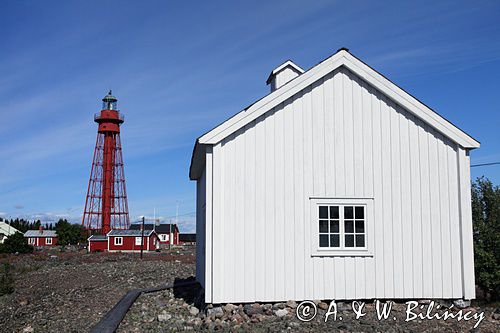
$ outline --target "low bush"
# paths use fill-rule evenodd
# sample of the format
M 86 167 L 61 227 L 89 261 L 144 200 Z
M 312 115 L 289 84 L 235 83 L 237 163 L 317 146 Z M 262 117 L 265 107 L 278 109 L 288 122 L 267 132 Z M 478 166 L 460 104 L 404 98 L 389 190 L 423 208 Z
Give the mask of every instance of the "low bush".
M 14 283 L 10 270 L 10 265 L 7 263 L 5 263 L 0 266 L 0 296 L 11 293 L 14 291 Z
M 33 246 L 27 244 L 27 240 L 25 238 L 21 233 L 18 232 L 14 234 L 9 236 L 5 240 L 3 244 L 0 244 L 0 253 L 32 253 L 34 249 Z

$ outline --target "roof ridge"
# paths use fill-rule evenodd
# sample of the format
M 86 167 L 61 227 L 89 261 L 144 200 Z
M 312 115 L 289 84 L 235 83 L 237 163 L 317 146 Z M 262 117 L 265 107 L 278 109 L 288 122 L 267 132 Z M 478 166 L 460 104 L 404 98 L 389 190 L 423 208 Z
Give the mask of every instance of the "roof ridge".
M 199 145 L 214 145 L 280 104 L 315 82 L 338 68 L 344 66 L 378 91 L 386 96 L 454 142 L 466 149 L 473 149 L 479 147 L 480 143 L 448 120 L 426 105 L 345 49 L 341 48 L 335 53 L 279 88 L 263 97 L 201 136 L 196 140 L 190 167 L 190 179 L 196 179 L 195 164 L 195 156 L 200 155 L 197 151 Z

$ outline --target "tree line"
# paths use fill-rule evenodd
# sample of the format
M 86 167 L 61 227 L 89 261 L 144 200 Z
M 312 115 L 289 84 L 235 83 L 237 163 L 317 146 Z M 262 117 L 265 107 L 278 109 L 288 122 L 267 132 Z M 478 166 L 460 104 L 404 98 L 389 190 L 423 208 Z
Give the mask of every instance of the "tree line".
M 472 207 L 473 227 L 475 267 L 475 274 L 476 284 L 480 286 L 487 294 L 487 298 L 494 300 L 500 300 L 500 187 L 497 185 L 493 185 L 491 181 L 484 177 L 480 177 L 472 185 Z
M 8 224 L 12 227 L 18 230 L 23 233 L 24 233 L 28 230 L 38 230 L 41 225 L 46 230 L 55 230 L 55 224 L 51 223 L 47 223 L 43 224 L 40 220 L 35 220 L 31 221 L 17 218 L 8 220 L 9 219 L 4 219 L 0 217 L 0 222 L 4 222 Z

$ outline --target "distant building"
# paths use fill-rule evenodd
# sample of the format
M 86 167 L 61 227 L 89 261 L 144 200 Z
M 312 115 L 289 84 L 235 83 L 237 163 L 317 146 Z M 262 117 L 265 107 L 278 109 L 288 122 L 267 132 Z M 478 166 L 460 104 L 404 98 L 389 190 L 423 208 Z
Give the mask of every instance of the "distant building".
M 106 251 L 111 252 L 141 252 L 141 246 L 144 251 L 154 251 L 158 249 L 160 244 L 158 236 L 154 230 L 145 230 L 142 236 L 142 230 L 112 230 L 106 235 L 93 235 L 88 238 L 88 252 L 102 252 Z
M 194 233 L 180 233 L 179 236 L 179 244 L 195 244 L 196 242 L 196 234 Z
M 43 246 L 53 246 L 57 245 L 57 240 L 58 240 L 57 236 L 56 231 L 52 230 L 44 230 L 42 226 L 37 230 L 28 230 L 24 235 L 25 238 L 27 238 L 28 244 L 34 246 L 38 247 Z
M 159 224 L 159 225 L 148 223 L 144 225 L 146 230 L 154 230 L 158 236 L 160 244 L 165 245 L 171 244 L 175 245 L 179 244 L 179 230 L 176 224 Z M 141 223 L 134 223 L 130 225 L 130 230 L 140 230 L 142 225 Z
M 108 250 L 108 237 L 105 235 L 91 235 L 88 239 L 88 252 L 103 252 Z
M 6 238 L 11 235 L 17 232 L 21 232 L 20 231 L 10 226 L 8 223 L 4 222 L 0 222 L 0 244 L 3 243 Z

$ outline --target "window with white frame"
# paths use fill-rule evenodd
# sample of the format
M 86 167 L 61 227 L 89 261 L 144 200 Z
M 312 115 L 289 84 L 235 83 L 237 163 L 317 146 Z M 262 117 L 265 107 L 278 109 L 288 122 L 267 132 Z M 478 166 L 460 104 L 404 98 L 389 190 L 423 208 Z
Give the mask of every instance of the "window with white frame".
M 142 237 L 135 237 L 135 245 L 137 246 L 141 246 L 142 244 Z
M 29 237 L 28 242 L 30 245 L 34 245 L 35 243 L 35 238 L 30 238 Z
M 161 234 L 159 235 L 160 237 L 160 241 L 165 242 L 169 239 L 167 237 L 169 236 L 166 234 Z
M 114 237 L 114 245 L 122 245 L 123 243 L 123 237 Z
M 46 245 L 52 245 L 52 238 L 46 238 Z
M 313 228 L 313 255 L 370 255 L 368 244 L 368 226 L 371 215 L 371 199 L 330 199 L 323 198 L 312 200 L 311 212 Z

